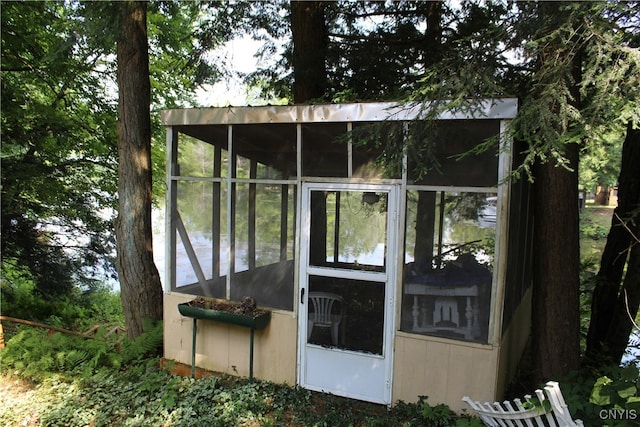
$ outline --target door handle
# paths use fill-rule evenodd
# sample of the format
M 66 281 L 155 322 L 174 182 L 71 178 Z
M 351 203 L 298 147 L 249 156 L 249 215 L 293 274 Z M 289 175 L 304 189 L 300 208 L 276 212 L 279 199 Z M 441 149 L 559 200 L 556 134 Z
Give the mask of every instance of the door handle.
M 301 290 L 300 303 L 303 304 L 304 304 L 304 300 L 305 288 L 302 288 Z

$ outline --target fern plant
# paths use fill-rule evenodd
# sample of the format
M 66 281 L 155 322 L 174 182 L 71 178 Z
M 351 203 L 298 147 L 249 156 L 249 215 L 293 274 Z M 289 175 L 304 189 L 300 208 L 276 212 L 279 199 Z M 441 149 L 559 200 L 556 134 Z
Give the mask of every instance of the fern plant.
M 8 371 L 20 377 L 34 381 L 40 382 L 51 373 L 59 373 L 78 374 L 86 377 L 103 368 L 118 369 L 125 365 L 158 355 L 158 351 L 162 346 L 162 323 L 153 325 L 149 324 L 146 332 L 134 340 L 125 339 L 121 343 L 117 341 L 117 337 L 107 337 L 104 331 L 100 330 L 91 338 L 87 338 L 59 333 L 49 334 L 45 331 L 29 328 L 23 328 L 6 343 L 6 347 L 0 354 L 0 365 L 3 371 Z

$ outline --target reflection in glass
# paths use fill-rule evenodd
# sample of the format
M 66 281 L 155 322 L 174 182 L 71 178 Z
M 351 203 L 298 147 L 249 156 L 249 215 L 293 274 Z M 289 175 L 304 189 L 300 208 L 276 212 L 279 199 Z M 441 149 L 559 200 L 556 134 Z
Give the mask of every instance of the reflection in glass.
M 492 193 L 476 193 L 421 191 L 409 191 L 407 197 L 407 211 L 405 251 L 404 293 L 401 329 L 409 332 L 443 336 L 451 338 L 485 342 L 487 338 L 496 224 L 496 195 Z
M 178 170 L 174 171 L 176 175 L 192 177 L 225 177 L 227 174 L 227 167 L 228 161 L 227 150 L 222 148 L 226 145 L 226 141 L 221 141 L 221 145 L 214 145 L 181 133 L 179 141 L 177 161 L 178 165 Z
M 382 192 L 348 191 L 311 191 L 311 208 L 312 212 L 311 223 L 310 258 L 312 265 L 381 271 L 385 270 L 387 211 L 387 193 Z
M 235 183 L 235 217 L 234 272 L 249 270 L 293 258 L 294 240 L 294 186 L 283 184 L 269 184 Z
M 207 182 L 181 181 L 178 185 L 178 210 L 179 218 L 187 236 L 182 236 L 178 233 L 176 258 L 177 266 L 176 286 L 182 286 L 198 282 L 199 269 L 207 280 L 213 278 L 213 252 L 212 223 L 213 213 L 211 209 L 211 205 L 213 190 L 213 183 Z M 191 260 L 188 255 L 188 249 L 192 249 L 195 253 L 197 261 Z

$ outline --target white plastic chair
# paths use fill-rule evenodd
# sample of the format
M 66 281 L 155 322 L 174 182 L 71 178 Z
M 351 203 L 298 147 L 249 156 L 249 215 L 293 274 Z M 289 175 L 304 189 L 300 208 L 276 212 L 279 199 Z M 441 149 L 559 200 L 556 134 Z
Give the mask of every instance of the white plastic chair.
M 339 339 L 339 329 L 344 313 L 344 302 L 342 297 L 336 294 L 325 292 L 309 292 L 309 300 L 313 307 L 313 311 L 309 311 L 308 322 L 308 340 L 311 336 L 315 326 L 321 327 L 330 328 L 331 332 L 331 337 L 333 345 L 338 345 Z M 337 307 L 334 309 L 334 304 Z
M 519 398 L 513 401 L 495 402 L 491 403 L 487 402 L 474 401 L 466 396 L 462 398 L 476 413 L 485 425 L 493 427 L 508 426 L 539 426 L 562 427 L 582 427 L 584 423 L 580 420 L 573 420 L 560 390 L 559 384 L 554 381 L 548 381 L 543 391 L 539 389 L 535 391 L 538 401 L 534 402 L 530 395 L 526 395 L 523 403 Z

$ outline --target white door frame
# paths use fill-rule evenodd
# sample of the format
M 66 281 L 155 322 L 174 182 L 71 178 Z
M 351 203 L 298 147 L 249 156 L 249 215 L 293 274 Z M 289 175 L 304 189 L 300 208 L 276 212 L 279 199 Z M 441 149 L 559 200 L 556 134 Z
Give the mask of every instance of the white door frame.
M 330 183 L 303 183 L 300 215 L 301 232 L 298 313 L 298 385 L 308 389 L 383 404 L 390 404 L 392 396 L 393 360 L 393 344 L 395 333 L 396 310 L 395 306 L 397 273 L 399 200 L 400 186 L 391 184 Z M 310 266 L 309 256 L 310 252 L 309 243 L 311 215 L 310 195 L 313 190 L 342 191 L 365 191 L 386 192 L 388 196 L 387 210 L 385 272 L 376 272 Z M 382 355 L 372 354 L 336 348 L 329 348 L 307 343 L 308 301 L 309 275 L 378 282 L 384 283 L 385 301 Z

